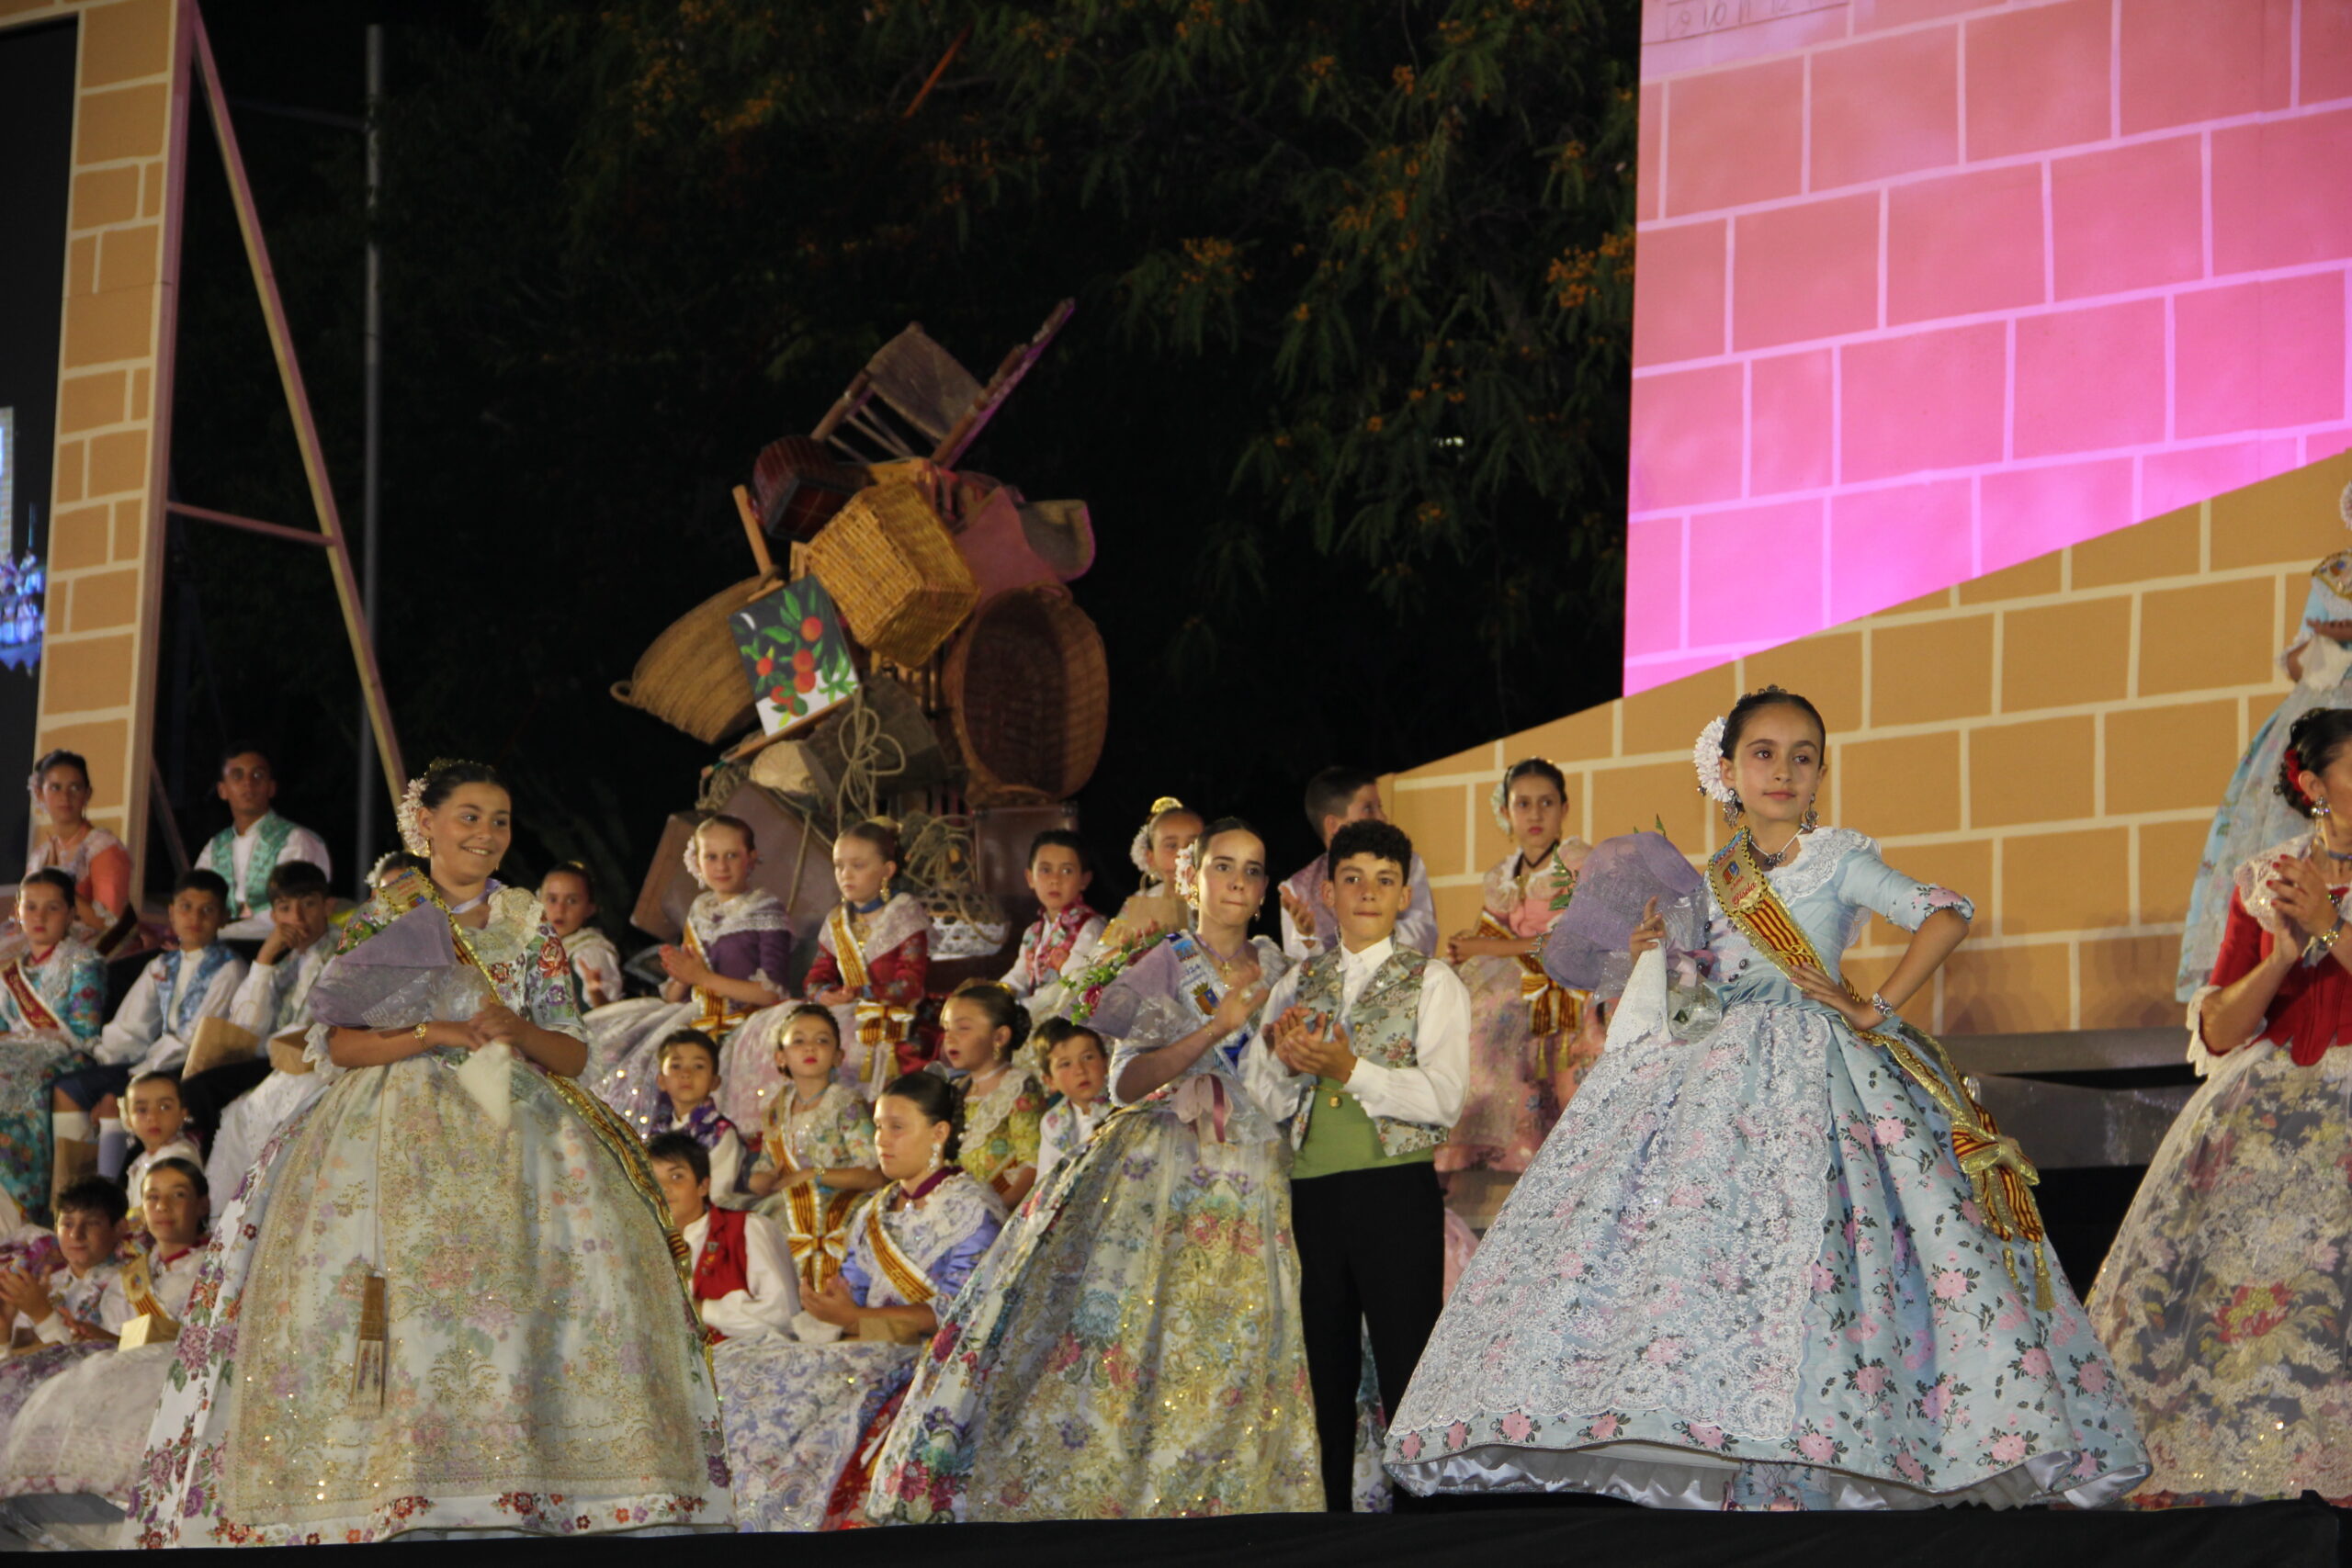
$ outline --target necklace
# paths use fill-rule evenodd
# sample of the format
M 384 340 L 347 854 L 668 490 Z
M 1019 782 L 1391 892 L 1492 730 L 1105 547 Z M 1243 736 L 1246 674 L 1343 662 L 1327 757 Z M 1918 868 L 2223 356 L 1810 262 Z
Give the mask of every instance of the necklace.
M 1238 965 L 1250 945 L 1246 937 L 1241 947 L 1229 958 L 1218 954 L 1204 936 L 1198 942 L 1199 949 L 1208 960 L 1220 981 L 1229 984 L 1234 968 Z
M 1793 836 L 1779 852 L 1765 852 L 1756 840 L 1752 831 L 1749 835 L 1750 847 L 1763 870 L 1769 871 L 1777 869 L 1790 858 L 1798 847 L 1801 839 Z

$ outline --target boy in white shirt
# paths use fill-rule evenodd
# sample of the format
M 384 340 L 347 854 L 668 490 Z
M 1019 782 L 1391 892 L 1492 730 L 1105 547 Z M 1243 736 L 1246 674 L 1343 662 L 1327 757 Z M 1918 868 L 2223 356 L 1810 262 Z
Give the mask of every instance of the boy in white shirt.
M 232 824 L 208 842 L 195 864 L 221 876 L 228 889 L 228 918 L 220 935 L 233 941 L 266 939 L 272 926 L 270 880 L 278 865 L 298 860 L 316 866 L 323 876 L 331 876 L 332 864 L 326 846 L 316 833 L 294 824 L 273 811 L 278 783 L 270 759 L 257 747 L 233 741 L 223 754 L 217 795 L 231 808 Z
M 648 1140 L 672 1131 L 690 1136 L 707 1151 L 709 1201 L 727 1208 L 750 1208 L 754 1199 L 740 1189 L 744 1153 L 742 1141 L 730 1121 L 720 1113 L 713 1097 L 720 1081 L 718 1047 L 708 1035 L 692 1028 L 674 1031 L 660 1046 L 658 1080 L 662 1092 L 645 1134 Z
M 219 941 L 229 893 L 220 875 L 197 868 L 182 874 L 175 884 L 168 916 L 177 945 L 147 964 L 95 1044 L 98 1066 L 62 1075 L 54 1085 L 52 1106 L 60 1183 L 69 1182 L 98 1165 L 98 1142 L 109 1134 L 121 1135 L 118 1100 L 133 1077 L 146 1072 L 176 1069 L 186 1058 L 198 1023 L 208 1018 L 227 1018 L 248 965 Z M 91 1138 L 93 1119 L 99 1139 Z
M 1038 1185 L 1049 1179 L 1057 1165 L 1084 1147 L 1111 1108 L 1104 1096 L 1109 1063 L 1101 1036 L 1065 1019 L 1048 1019 L 1037 1026 L 1035 1035 L 1046 1058 L 1049 1082 L 1061 1098 L 1044 1113 L 1040 1125 L 1040 1149 L 1036 1163 Z
M 42 1280 L 14 1269 L 0 1270 L 0 1302 L 13 1311 L 17 1340 L 58 1346 L 81 1340 L 113 1341 L 129 1314 L 119 1292 L 107 1293 L 121 1271 L 117 1251 L 128 1206 L 122 1189 L 100 1177 L 87 1177 L 74 1183 L 59 1198 L 55 1236 L 63 1264 Z
M 716 1339 L 785 1341 L 793 1338 L 791 1325 L 799 1309 L 797 1283 L 786 1244 L 775 1223 L 750 1211 L 715 1208 L 710 1205 L 711 1168 L 707 1150 L 689 1133 L 672 1132 L 656 1134 L 648 1143 L 647 1156 L 670 1207 L 671 1214 L 694 1259 L 693 1292 L 707 1332 Z
M 224 1178 L 220 1168 L 207 1165 L 212 1181 L 229 1190 L 266 1136 L 310 1097 L 300 1090 L 321 1088 L 316 1074 L 293 1075 L 306 1081 L 290 1089 L 282 1085 L 260 1105 L 245 1110 L 254 1092 L 274 1077 L 268 1042 L 309 1025 L 309 994 L 335 952 L 341 934 L 331 924 L 331 900 L 326 872 L 306 861 L 281 861 L 269 877 L 269 933 L 232 998 L 229 1020 L 256 1039 L 254 1053 L 247 1058 L 220 1062 L 183 1080 L 182 1098 L 193 1124 L 209 1131 L 215 1155 L 227 1144 L 234 1168 Z
M 1338 829 L 1354 821 L 1386 821 L 1375 775 L 1360 770 L 1334 766 L 1310 778 L 1305 793 L 1305 811 L 1327 852 L 1283 882 L 1279 889 L 1283 951 L 1295 963 L 1331 949 L 1339 940 L 1337 920 L 1324 897 L 1328 850 Z M 1426 865 L 1416 852 L 1408 871 L 1409 901 L 1396 923 L 1395 941 L 1427 954 L 1438 953 L 1438 928 Z

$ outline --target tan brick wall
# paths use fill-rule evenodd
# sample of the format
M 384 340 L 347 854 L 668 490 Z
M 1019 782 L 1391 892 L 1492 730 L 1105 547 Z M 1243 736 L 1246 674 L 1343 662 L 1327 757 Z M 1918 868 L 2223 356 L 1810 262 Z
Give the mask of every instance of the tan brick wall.
M 1569 829 L 1594 840 L 1660 820 L 1694 854 L 1719 847 L 1726 829 L 1696 792 L 1688 756 L 1698 729 L 1742 692 L 1772 681 L 1814 698 L 1832 727 L 1825 819 L 1871 833 L 1895 866 L 1970 894 L 1980 911 L 1973 934 L 1936 982 L 1931 1026 L 1959 1033 L 2159 1025 L 2179 1021 L 2171 984 L 2188 894 L 2212 809 L 2250 735 L 2289 689 L 2271 661 L 2301 614 L 2312 562 L 2348 543 L 2336 512 L 2352 457 L 2345 454 L 1881 613 L 1394 776 L 1385 783 L 1392 814 L 1425 852 L 1445 931 L 1475 920 L 1482 873 L 1509 851 L 1485 804 L 1500 769 L 1521 756 L 1548 755 L 1569 774 Z M 1874 920 L 1851 960 L 1864 981 L 1892 966 L 1904 936 Z
M 153 401 L 172 273 L 168 190 L 173 161 L 172 66 L 179 40 L 173 0 L 0 0 L 0 28 L 79 18 L 76 95 L 45 637 L 36 747 L 68 747 L 88 757 L 96 792 L 91 816 L 118 833 L 140 860 L 145 839 L 148 745 L 153 705 L 153 632 L 162 564 L 148 544 L 156 538 L 164 466 Z

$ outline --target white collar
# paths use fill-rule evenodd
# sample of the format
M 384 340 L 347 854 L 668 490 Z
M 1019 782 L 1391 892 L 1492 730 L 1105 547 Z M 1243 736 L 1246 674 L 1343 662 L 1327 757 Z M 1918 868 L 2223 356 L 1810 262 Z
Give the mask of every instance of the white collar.
M 1395 945 L 1393 936 L 1382 940 L 1359 953 L 1348 949 L 1342 942 L 1339 948 L 1343 966 L 1350 969 L 1369 971 L 1376 968 L 1391 955 Z
M 690 1250 L 698 1252 L 703 1242 L 707 1237 L 712 1209 L 707 1202 L 704 1212 L 697 1219 L 683 1228 L 680 1234 Z

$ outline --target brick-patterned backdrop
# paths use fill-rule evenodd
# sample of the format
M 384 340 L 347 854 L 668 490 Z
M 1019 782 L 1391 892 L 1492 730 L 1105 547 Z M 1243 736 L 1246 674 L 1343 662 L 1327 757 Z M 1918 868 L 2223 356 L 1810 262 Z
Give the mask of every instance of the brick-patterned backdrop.
M 1625 689 L 1634 692 L 2228 491 L 2352 446 L 2346 326 L 2352 274 L 2352 0 L 1645 0 Z
M 95 788 L 92 819 L 115 831 L 139 859 L 146 823 L 145 737 L 153 717 L 154 649 L 150 646 L 161 566 L 150 532 L 161 527 L 162 437 L 169 418 L 156 389 L 172 293 L 172 132 L 176 112 L 172 85 L 177 9 L 170 0 L 0 0 L 0 28 L 78 18 L 78 57 L 51 539 L 37 748 L 68 747 L 87 757 Z
M 1510 850 L 1487 814 L 1487 793 L 1510 760 L 1543 754 L 1563 764 L 1572 794 L 1566 829 L 1591 840 L 1663 822 L 1678 844 L 1694 854 L 1720 846 L 1725 829 L 1696 790 L 1690 753 L 1698 730 L 1744 690 L 1772 682 L 1812 697 L 1832 728 L 1825 819 L 1877 836 L 1893 865 L 1973 896 L 1980 917 L 1915 1019 L 1931 1028 L 1970 1034 L 2179 1024 L 2172 982 L 2189 887 L 2214 806 L 2252 731 L 2289 691 L 2272 660 L 2300 621 L 2312 564 L 2348 543 L 2336 509 L 2352 470 L 2346 453 L 1779 647 L 1412 770 L 1385 782 L 1390 810 L 1428 860 L 1444 931 L 1475 922 L 1481 874 Z M 1849 959 L 1867 978 L 1890 969 L 1904 938 L 1875 920 Z

